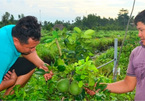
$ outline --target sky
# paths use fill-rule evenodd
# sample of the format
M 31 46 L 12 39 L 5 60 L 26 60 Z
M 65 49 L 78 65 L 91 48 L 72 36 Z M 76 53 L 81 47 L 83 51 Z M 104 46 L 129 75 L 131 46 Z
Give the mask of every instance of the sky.
M 42 22 L 44 21 L 55 22 L 56 20 L 63 21 L 65 22 L 70 21 L 70 22 L 75 20 L 75 18 L 79 16 L 80 17 L 86 16 L 89 14 L 94 14 L 101 17 L 101 18 L 105 17 L 106 18 L 117 18 L 118 15 L 120 10 L 123 8 L 123 9 L 127 9 L 129 12 L 129 16 L 130 14 L 132 9 L 133 3 L 134 0 L 0 0 L 0 22 L 2 17 L 5 13 L 6 12 L 8 12 L 13 15 L 15 19 L 18 19 L 18 15 L 20 14 L 24 14 L 24 16 L 32 15 L 33 16 L 37 17 L 38 20 Z M 134 9 L 132 15 L 132 16 L 136 16 L 138 13 L 139 12 L 145 9 L 145 0 L 136 0 L 135 3 Z

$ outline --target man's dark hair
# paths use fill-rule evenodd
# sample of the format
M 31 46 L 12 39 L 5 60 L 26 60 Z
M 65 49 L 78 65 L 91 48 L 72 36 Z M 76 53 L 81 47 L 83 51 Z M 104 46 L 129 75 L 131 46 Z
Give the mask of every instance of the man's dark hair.
M 31 38 L 34 40 L 39 41 L 41 36 L 41 26 L 38 22 L 36 17 L 32 16 L 28 16 L 21 18 L 17 23 L 15 27 L 13 28 L 12 32 L 12 36 L 15 37 L 19 39 L 20 43 L 28 44 L 28 39 Z
M 136 26 L 138 22 L 141 22 L 145 24 L 145 10 L 142 11 L 135 17 L 134 22 Z

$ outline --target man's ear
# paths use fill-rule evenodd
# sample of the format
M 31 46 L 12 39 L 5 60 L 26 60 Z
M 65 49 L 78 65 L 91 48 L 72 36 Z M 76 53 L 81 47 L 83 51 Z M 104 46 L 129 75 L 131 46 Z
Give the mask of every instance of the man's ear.
M 19 38 L 13 37 L 14 45 L 16 46 L 21 43 L 20 42 L 18 39 Z

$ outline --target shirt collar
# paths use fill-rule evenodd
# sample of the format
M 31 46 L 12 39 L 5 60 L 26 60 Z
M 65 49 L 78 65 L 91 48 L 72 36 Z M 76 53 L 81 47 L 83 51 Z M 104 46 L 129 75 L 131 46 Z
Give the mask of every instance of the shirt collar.
M 139 42 L 142 47 L 145 48 L 145 44 L 144 46 L 143 43 L 141 41 Z

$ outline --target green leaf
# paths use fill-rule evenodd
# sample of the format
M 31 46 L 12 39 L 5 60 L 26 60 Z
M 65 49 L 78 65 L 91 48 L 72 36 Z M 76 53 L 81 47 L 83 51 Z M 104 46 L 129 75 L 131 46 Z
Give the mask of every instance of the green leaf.
M 54 39 L 57 38 L 58 38 L 58 34 L 57 31 L 53 31 L 52 34 Z
M 39 70 L 35 71 L 35 74 L 40 75 L 44 75 L 46 72 L 42 69 L 37 69 Z
M 49 43 L 53 41 L 53 39 L 48 39 L 43 42 L 48 43 Z
M 46 63 L 44 63 L 44 66 L 48 67 L 49 71 L 50 69 L 51 71 L 52 67 Z
M 82 87 L 84 83 L 82 82 L 84 81 L 79 81 L 78 84 L 79 87 Z
M 81 79 L 85 79 L 86 76 L 85 75 L 81 75 Z
M 96 93 L 95 95 L 99 101 L 100 99 L 101 101 L 102 97 L 104 97 L 104 94 Z
M 99 87 L 101 80 L 99 80 L 96 85 L 95 90 L 98 90 L 99 88 Z
M 90 65 L 88 69 L 89 70 L 95 72 L 95 73 L 99 71 L 98 70 L 95 65 Z
M 89 86 L 94 86 L 95 84 L 95 80 L 93 78 L 89 78 Z
M 65 71 L 66 67 L 64 65 L 60 65 L 57 67 L 58 71 L 62 72 Z
M 102 92 L 107 86 L 107 84 L 101 84 L 101 86 L 99 87 L 101 90 Z
M 68 38 L 64 39 L 64 43 L 66 47 L 67 45 L 69 42 L 69 41 Z
M 68 54 L 75 54 L 75 51 L 68 51 Z
M 81 29 L 77 27 L 74 27 L 74 31 L 78 32 L 76 33 L 81 33 Z
M 104 93 L 110 93 L 110 90 L 106 89 L 105 88 Z
M 76 69 L 76 73 L 81 74 L 82 72 L 83 66 L 77 66 Z
M 85 63 L 84 59 L 78 61 L 78 65 L 81 65 Z
M 64 65 L 65 64 L 63 60 L 59 58 L 57 60 L 57 65 Z
M 86 30 L 84 34 L 87 35 L 92 35 L 96 32 L 95 31 L 91 29 L 87 29 L 89 30 Z
M 83 36 L 81 37 L 86 38 L 92 38 L 92 36 L 95 32 L 95 31 L 90 29 L 86 31 L 85 31 Z
M 88 61 L 90 57 L 88 56 L 87 55 L 86 62 Z

